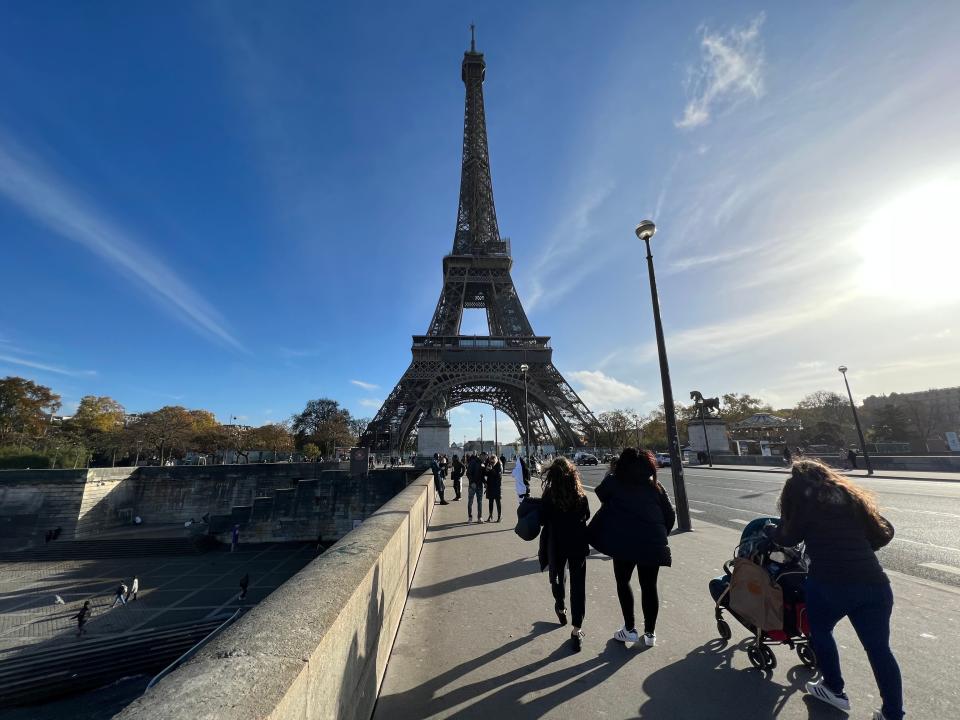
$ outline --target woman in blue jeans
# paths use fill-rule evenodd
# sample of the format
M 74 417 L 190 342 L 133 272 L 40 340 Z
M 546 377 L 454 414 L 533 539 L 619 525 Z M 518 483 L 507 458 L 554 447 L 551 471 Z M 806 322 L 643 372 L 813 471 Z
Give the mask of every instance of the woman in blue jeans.
M 802 459 L 794 464 L 779 501 L 782 523 L 773 536 L 782 545 L 805 543 L 810 565 L 806 586 L 806 603 L 811 635 L 810 639 L 822 676 L 819 682 L 807 683 L 807 691 L 814 697 L 847 712 L 851 705 L 844 689 L 838 650 L 832 631 L 841 618 L 848 617 L 868 656 L 883 702 L 882 709 L 874 713 L 874 720 L 900 720 L 904 717 L 900 670 L 889 643 L 893 596 L 889 582 L 874 552 L 889 543 L 893 536 L 893 526 L 880 514 L 872 495 L 823 463 Z

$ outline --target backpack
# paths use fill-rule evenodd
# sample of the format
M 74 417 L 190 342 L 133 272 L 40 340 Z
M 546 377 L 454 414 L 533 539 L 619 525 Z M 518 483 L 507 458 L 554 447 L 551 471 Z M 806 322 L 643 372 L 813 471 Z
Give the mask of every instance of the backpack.
M 734 562 L 728 593 L 730 610 L 750 625 L 762 631 L 783 630 L 783 592 L 764 568 L 747 558 L 737 558 Z
M 541 525 L 540 521 L 541 507 L 541 499 L 528 497 L 523 500 L 518 508 L 518 519 L 515 529 L 516 534 L 524 540 L 531 541 L 537 538 L 540 533 Z

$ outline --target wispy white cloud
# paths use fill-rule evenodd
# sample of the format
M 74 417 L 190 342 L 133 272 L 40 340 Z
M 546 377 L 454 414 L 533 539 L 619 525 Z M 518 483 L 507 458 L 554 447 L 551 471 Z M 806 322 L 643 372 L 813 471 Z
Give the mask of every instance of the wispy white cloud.
M 596 254 L 586 255 L 581 250 L 595 236 L 597 224 L 593 220 L 595 214 L 612 193 L 615 187 L 613 183 L 593 183 L 593 190 L 585 193 L 581 200 L 556 228 L 551 237 L 540 252 L 532 273 L 532 290 L 523 302 L 528 312 L 541 303 L 555 301 L 569 292 L 583 280 L 591 266 L 600 262 Z M 570 272 L 568 267 L 572 261 L 576 262 L 579 272 Z M 565 268 L 564 272 L 554 272 L 560 268 Z
M 96 371 L 92 370 L 76 370 L 57 366 L 19 357 L 8 355 L 0 355 L 0 362 L 15 365 L 45 372 L 75 377 L 90 376 L 96 375 Z
M 379 385 L 367 382 L 361 380 L 351 379 L 350 383 L 365 390 L 370 391 L 378 389 Z
M 764 93 L 763 76 L 764 56 L 760 36 L 760 29 L 766 16 L 761 12 L 744 28 L 733 28 L 727 32 L 713 32 L 704 26 L 701 30 L 701 61 L 698 66 L 690 69 L 686 82 L 688 99 L 682 118 L 674 122 L 678 128 L 694 128 L 708 123 L 716 106 L 733 106 L 747 97 L 760 98 Z
M 0 195 L 35 220 L 63 238 L 79 244 L 111 265 L 138 288 L 145 290 L 183 322 L 202 334 L 239 350 L 244 349 L 226 328 L 218 312 L 184 282 L 158 258 L 147 251 L 137 237 L 123 229 L 63 181 L 38 158 L 14 141 L 7 133 L 0 131 Z
M 592 411 L 599 412 L 616 408 L 635 407 L 643 403 L 646 399 L 647 393 L 643 390 L 634 386 L 611 377 L 600 371 L 583 370 L 571 372 L 567 374 L 580 397 Z
M 377 409 L 381 406 L 383 401 L 381 400 L 370 398 L 363 398 L 358 401 L 359 405 L 366 408 Z

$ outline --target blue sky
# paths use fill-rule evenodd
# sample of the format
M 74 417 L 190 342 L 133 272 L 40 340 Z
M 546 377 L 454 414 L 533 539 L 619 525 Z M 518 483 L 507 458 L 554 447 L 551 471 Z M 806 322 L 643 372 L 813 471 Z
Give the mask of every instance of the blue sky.
M 960 374 L 959 282 L 960 118 L 960 8 L 953 2 L 788 4 L 611 2 L 473 3 L 356 3 L 335 7 L 312 3 L 201 2 L 167 5 L 50 3 L 5 4 L 0 21 L 0 375 L 19 374 L 53 386 L 70 411 L 82 394 L 111 394 L 133 412 L 177 403 L 258 424 L 287 417 L 313 397 L 333 396 L 358 415 L 371 415 L 410 362 L 410 336 L 425 331 L 440 290 L 442 257 L 452 245 L 458 191 L 463 102 L 459 65 L 472 21 L 488 64 L 485 94 L 494 188 L 501 233 L 512 239 L 515 282 L 536 331 L 553 337 L 555 363 L 595 411 L 626 406 L 647 410 L 658 402 L 659 386 L 643 253 L 631 230 L 645 216 L 658 222 L 655 253 L 676 395 L 751 392 L 782 406 L 815 389 L 843 389 L 835 366 L 845 362 L 858 395 L 958 384 Z M 479 408 L 453 410 L 453 439 L 477 436 Z M 516 435 L 503 421 L 502 438 Z

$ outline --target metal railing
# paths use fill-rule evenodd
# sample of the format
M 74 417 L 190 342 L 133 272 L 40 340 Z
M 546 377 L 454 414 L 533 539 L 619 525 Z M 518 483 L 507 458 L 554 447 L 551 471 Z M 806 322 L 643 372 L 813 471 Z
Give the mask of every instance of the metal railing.
M 148 683 L 145 691 L 149 690 L 154 686 L 162 679 L 192 657 L 204 646 L 211 640 L 235 621 L 243 611 L 239 608 L 220 625 L 199 641 L 182 655 L 161 671 Z
M 474 349 L 481 348 L 549 348 L 550 336 L 515 337 L 507 336 L 431 336 L 413 336 L 413 347 L 427 347 L 460 348 Z

